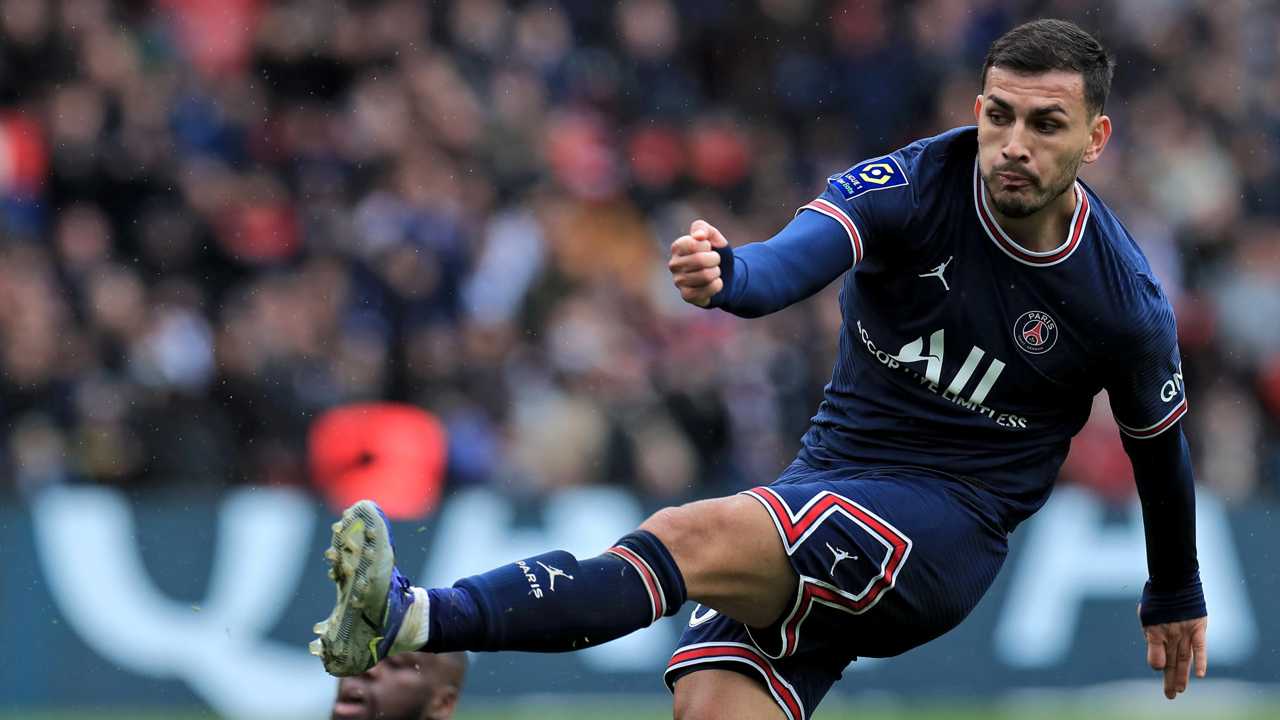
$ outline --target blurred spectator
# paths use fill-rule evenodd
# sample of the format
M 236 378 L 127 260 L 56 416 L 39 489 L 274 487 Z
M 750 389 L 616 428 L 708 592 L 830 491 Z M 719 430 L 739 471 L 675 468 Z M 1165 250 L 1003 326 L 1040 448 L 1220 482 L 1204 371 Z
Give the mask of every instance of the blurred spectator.
M 837 170 L 921 136 L 969 122 L 982 56 L 992 38 L 1026 17 L 1062 14 L 1098 32 L 1120 61 L 1108 111 L 1117 121 L 1109 151 L 1084 173 L 1129 224 L 1178 308 L 1200 478 L 1237 503 L 1280 493 L 1280 232 L 1280 6 L 1270 3 L 1169 2 L 1084 4 L 1064 0 L 679 2 L 675 0 L 419 2 L 415 0 L 129 2 L 0 0 L 0 492 L 31 492 L 48 483 L 93 482 L 125 486 L 246 483 L 309 484 L 305 439 L 317 415 L 342 404 L 392 401 L 422 406 L 446 427 L 446 487 L 484 483 L 522 494 L 585 483 L 618 483 L 669 502 L 770 479 L 793 453 L 829 372 L 839 320 L 832 294 L 753 323 L 682 306 L 665 273 L 666 246 L 699 214 L 712 218 L 736 244 L 767 238 Z M 1063 476 L 1123 501 L 1132 491 L 1114 425 L 1103 405 L 1085 430 Z

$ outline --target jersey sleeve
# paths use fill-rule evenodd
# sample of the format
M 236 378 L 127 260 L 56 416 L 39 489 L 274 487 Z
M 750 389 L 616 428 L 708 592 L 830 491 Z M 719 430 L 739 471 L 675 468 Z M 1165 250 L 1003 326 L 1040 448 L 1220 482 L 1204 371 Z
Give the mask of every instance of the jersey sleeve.
M 849 268 L 851 263 L 850 247 L 838 236 L 830 232 L 829 221 L 817 215 L 806 213 L 795 216 L 783 230 L 765 242 L 747 244 L 735 250 L 730 246 L 718 249 L 723 290 L 712 297 L 709 307 L 718 307 L 742 317 L 757 317 L 774 312 L 816 293 Z
M 1172 308 L 1153 281 L 1143 276 L 1147 289 L 1146 309 L 1137 322 L 1138 332 L 1130 337 L 1116 359 L 1116 365 L 1107 388 L 1114 415 L 1121 431 L 1133 439 L 1146 439 L 1156 437 L 1175 425 L 1188 409 L 1177 338 L 1176 324 Z
M 883 247 L 903 232 L 914 215 L 917 207 L 917 193 L 921 186 L 921 159 L 923 144 L 917 143 L 890 154 L 862 161 L 843 172 L 830 177 L 824 190 L 819 196 L 797 210 L 797 215 L 806 211 L 820 214 L 832 219 L 828 232 L 843 235 L 851 247 L 854 267 L 868 258 L 883 260 Z

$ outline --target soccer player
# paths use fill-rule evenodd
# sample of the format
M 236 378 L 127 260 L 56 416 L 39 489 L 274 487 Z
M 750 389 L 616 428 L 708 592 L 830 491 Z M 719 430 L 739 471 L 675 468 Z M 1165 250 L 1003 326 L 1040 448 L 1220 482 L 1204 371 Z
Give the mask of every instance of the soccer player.
M 1099 197 L 1076 177 L 1081 165 L 1099 159 L 1113 130 L 1104 108 L 1115 63 L 1092 36 L 1067 21 L 1041 20 L 1017 27 L 991 45 L 974 107 L 977 126 L 956 129 L 858 164 L 830 178 L 825 190 L 772 239 L 734 249 L 712 225 L 700 220 L 672 244 L 669 268 L 685 301 L 750 317 L 771 313 L 814 294 L 841 275 L 843 321 L 836 367 L 797 457 L 774 483 L 732 496 L 661 510 L 598 557 L 578 559 L 563 551 L 547 552 L 435 590 L 415 587 L 395 570 L 386 522 L 372 503 L 357 503 L 337 522 L 332 550 L 339 601 L 312 646 L 332 674 L 357 673 L 397 651 L 508 650 L 567 651 L 602 643 L 672 614 L 688 599 L 700 603 L 666 671 L 678 718 L 806 718 L 854 658 L 895 656 L 955 628 L 990 586 L 1007 554 L 1007 534 L 1045 502 L 1073 436 L 1086 421 L 1094 394 L 1106 388 L 1134 469 L 1144 515 L 1149 571 L 1138 609 L 1151 668 L 1163 671 L 1164 693 L 1170 700 L 1187 687 L 1191 665 L 1205 675 L 1207 617 L 1195 552 L 1193 474 L 1180 420 L 1187 410 L 1172 310 L 1135 241 Z
M 330 720 L 451 720 L 454 715 L 467 666 L 465 653 L 434 654 L 421 652 L 406 652 L 389 657 L 358 675 L 344 678 L 340 681 Z

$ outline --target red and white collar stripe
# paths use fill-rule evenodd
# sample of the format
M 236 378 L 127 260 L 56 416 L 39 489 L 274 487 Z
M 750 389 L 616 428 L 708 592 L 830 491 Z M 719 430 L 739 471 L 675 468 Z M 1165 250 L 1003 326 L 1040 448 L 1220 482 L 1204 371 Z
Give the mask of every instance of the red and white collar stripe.
M 1076 207 L 1069 226 L 1067 236 L 1062 244 L 1050 251 L 1036 252 L 1027 250 L 1010 238 L 997 221 L 988 204 L 987 189 L 981 178 L 978 165 L 975 161 L 973 194 L 976 214 L 985 232 L 1001 251 L 1016 261 L 1034 267 L 1048 267 L 1063 262 L 1074 253 L 1081 243 L 1091 210 L 1088 196 L 1077 181 L 1073 187 L 1076 199 Z

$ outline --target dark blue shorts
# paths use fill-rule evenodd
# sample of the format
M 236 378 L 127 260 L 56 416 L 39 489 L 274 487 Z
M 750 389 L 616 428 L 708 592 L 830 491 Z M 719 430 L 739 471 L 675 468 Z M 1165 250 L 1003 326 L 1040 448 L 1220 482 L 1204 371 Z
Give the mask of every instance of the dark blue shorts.
M 745 492 L 768 510 L 799 580 L 794 602 L 773 626 L 753 629 L 702 606 L 696 608 L 665 673 L 669 688 L 684 674 L 715 667 L 740 672 L 761 682 L 791 720 L 807 719 L 847 665 L 858 657 L 889 657 L 930 641 L 956 626 L 975 606 L 995 578 L 1007 553 L 1007 539 L 984 510 L 979 492 L 953 478 L 916 467 L 817 469 L 796 459 L 774 484 Z

